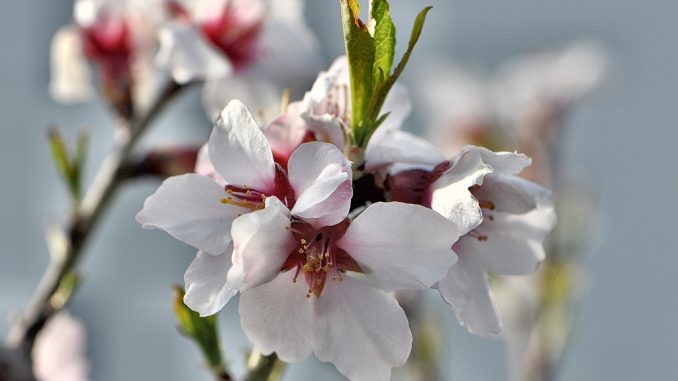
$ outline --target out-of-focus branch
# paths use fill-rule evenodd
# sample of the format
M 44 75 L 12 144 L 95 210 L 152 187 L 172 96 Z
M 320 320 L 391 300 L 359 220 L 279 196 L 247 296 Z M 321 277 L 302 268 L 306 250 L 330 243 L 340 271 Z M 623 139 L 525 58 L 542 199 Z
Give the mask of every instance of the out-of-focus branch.
M 51 261 L 23 315 L 13 321 L 7 340 L 7 346 L 14 348 L 23 348 L 30 353 L 35 338 L 50 317 L 60 310 L 70 298 L 70 292 L 62 292 L 65 279 L 73 278 L 78 263 L 82 256 L 84 247 L 120 186 L 124 183 L 126 163 L 138 141 L 164 107 L 183 87 L 172 82 L 161 94 L 155 103 L 145 115 L 132 117 L 129 121 L 121 121 L 124 132 L 117 135 L 115 147 L 99 168 L 92 184 L 86 192 L 81 202 L 75 204 L 68 223 L 65 227 L 52 229 L 48 235 L 48 243 L 51 253 Z

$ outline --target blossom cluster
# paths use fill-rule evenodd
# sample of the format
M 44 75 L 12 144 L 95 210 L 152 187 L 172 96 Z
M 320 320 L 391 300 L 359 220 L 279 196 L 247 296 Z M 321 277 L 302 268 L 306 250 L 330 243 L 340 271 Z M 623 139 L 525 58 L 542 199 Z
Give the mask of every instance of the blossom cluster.
M 518 275 L 532 273 L 544 258 L 542 243 L 556 220 L 549 190 L 516 176 L 531 163 L 527 156 L 511 152 L 494 152 L 478 146 L 465 146 L 447 157 L 431 143 L 400 129 L 411 108 L 406 89 L 396 85 L 385 100 L 382 111 L 388 114 L 359 155 L 351 141 L 351 115 L 349 69 L 346 58 L 341 56 L 326 72 L 322 72 L 302 100 L 287 104 L 279 115 L 261 124 L 240 100 L 231 101 L 220 113 L 207 143 L 201 150 L 194 173 L 168 178 L 146 201 L 136 219 L 146 228 L 159 228 L 199 250 L 185 274 L 185 304 L 205 317 L 216 313 L 239 292 L 239 307 L 242 329 L 263 354 L 275 352 L 283 361 L 294 362 L 313 354 L 320 360 L 334 363 L 338 370 L 352 380 L 384 380 L 390 378 L 391 368 L 406 363 L 413 340 L 407 318 L 393 293 L 402 290 L 436 289 L 468 330 L 481 335 L 497 334 L 503 327 L 489 287 L 488 274 Z
M 162 90 L 163 84 L 169 80 L 181 85 L 197 82 L 204 82 L 205 107 L 216 113 L 235 95 L 258 105 L 266 104 L 284 88 L 303 81 L 309 73 L 317 71 L 319 63 L 317 43 L 303 20 L 303 0 L 75 0 L 73 22 L 59 29 L 52 42 L 52 73 L 49 91 L 53 98 L 64 103 L 85 102 L 95 95 L 94 72 L 98 79 L 103 97 L 125 118 L 137 111 L 145 111 Z
M 395 64 L 395 31 L 387 0 L 370 1 L 370 22 L 362 23 L 358 0 L 340 0 L 347 56 L 338 57 L 326 71 L 320 72 L 310 89 L 304 88 L 319 69 L 317 43 L 303 21 L 303 0 L 76 0 L 73 21 L 59 30 L 53 39 L 50 93 L 57 100 L 69 103 L 90 100 L 97 88 L 130 130 L 120 154 L 128 156 L 142 131 L 175 90 L 197 82 L 203 85 L 203 106 L 215 125 L 205 146 L 144 152 L 139 161 L 125 156 L 107 186 L 140 175 L 182 174 L 166 178 L 135 218 L 144 228 L 160 229 L 198 250 L 184 276 L 185 292 L 178 293 L 184 321 L 208 321 L 238 294 L 241 327 L 259 352 L 293 363 L 312 355 L 331 364 L 351 380 L 388 380 L 392 369 L 407 362 L 413 342 L 409 321 L 398 297 L 400 291 L 435 290 L 466 330 L 484 336 L 499 334 L 504 326 L 490 286 L 494 276 L 533 274 L 545 257 L 543 242 L 555 224 L 555 209 L 550 190 L 525 179 L 532 160 L 523 153 L 490 150 L 506 146 L 489 144 L 492 124 L 509 124 L 515 131 L 551 116 L 594 85 L 600 75 L 574 76 L 567 63 L 578 59 L 551 58 L 516 68 L 506 81 L 488 85 L 477 94 L 460 84 L 445 84 L 439 72 L 423 91 L 436 127 L 431 141 L 403 129 L 412 108 L 408 90 L 397 81 L 420 35 L 428 8 L 417 15 L 407 51 Z M 71 183 L 78 218 L 80 159 L 71 159 L 58 143 Z M 463 92 L 453 103 L 437 92 L 435 84 Z M 50 339 L 33 351 L 35 359 L 49 357 Z M 36 375 L 52 373 L 49 361 L 36 361 Z M 74 370 L 84 379 L 88 364 L 68 360 Z M 524 67 L 540 69 L 540 82 L 526 78 Z M 290 90 L 307 90 L 301 99 L 290 102 Z M 225 365 L 208 363 L 219 378 Z M 528 146 L 517 145 L 538 159 L 539 152 Z M 554 74 L 547 70 L 553 60 L 561 62 Z M 72 357 L 83 350 L 79 342 Z M 531 130 L 517 136 L 532 136 Z

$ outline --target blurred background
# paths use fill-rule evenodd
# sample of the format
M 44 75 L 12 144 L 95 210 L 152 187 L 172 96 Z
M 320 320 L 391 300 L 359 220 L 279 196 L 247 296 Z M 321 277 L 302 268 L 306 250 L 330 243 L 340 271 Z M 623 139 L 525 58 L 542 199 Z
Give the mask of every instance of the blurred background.
M 432 56 L 444 56 L 491 70 L 510 57 L 560 45 L 584 36 L 601 42 L 609 56 L 609 74 L 600 88 L 570 113 L 564 138 L 566 166 L 585 176 L 603 214 L 603 236 L 585 261 L 587 275 L 580 286 L 586 293 L 558 380 L 607 380 L 672 379 L 678 376 L 678 300 L 676 296 L 678 257 L 678 184 L 675 144 L 678 139 L 676 101 L 678 97 L 678 51 L 676 47 L 678 2 L 670 1 L 575 0 L 566 2 L 535 0 L 489 1 L 485 0 L 392 0 L 401 51 L 415 13 L 425 5 L 434 5 L 404 80 L 414 85 L 417 71 L 426 70 Z M 67 210 L 67 196 L 49 158 L 45 129 L 53 124 L 64 128 L 73 138 L 80 127 L 91 128 L 90 176 L 111 144 L 112 121 L 103 102 L 71 107 L 57 104 L 47 96 L 50 40 L 57 29 L 71 20 L 73 1 L 60 0 L 4 2 L 0 18 L 0 39 L 3 52 L 0 59 L 0 150 L 2 185 L 0 189 L 0 332 L 7 332 L 7 316 L 25 305 L 48 262 L 43 230 L 51 223 L 62 221 Z M 86 323 L 93 380 L 210 380 L 195 347 L 176 332 L 171 306 L 171 284 L 183 283 L 183 274 L 195 251 L 159 231 L 143 231 L 133 218 L 157 183 L 150 180 L 131 185 L 121 193 L 90 243 L 83 270 L 85 280 L 70 309 Z M 444 315 L 443 362 L 447 380 L 505 380 L 502 340 L 476 337 L 459 327 L 451 312 Z M 143 144 L 204 142 L 211 128 L 200 104 L 198 88 L 184 95 L 161 119 Z M 337 0 L 309 0 L 306 19 L 319 38 L 326 63 L 343 52 Z M 238 325 L 237 303 L 231 302 L 221 315 L 222 337 L 236 374 L 248 344 Z M 341 379 L 331 366 L 310 360 L 289 367 L 284 380 Z M 407 127 L 418 132 L 426 105 L 414 98 L 415 113 Z

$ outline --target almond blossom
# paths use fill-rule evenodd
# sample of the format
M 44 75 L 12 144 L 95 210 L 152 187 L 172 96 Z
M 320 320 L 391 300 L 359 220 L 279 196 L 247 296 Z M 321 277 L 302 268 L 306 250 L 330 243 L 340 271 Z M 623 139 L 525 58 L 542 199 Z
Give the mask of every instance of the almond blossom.
M 167 6 L 171 14 L 171 19 L 160 32 L 161 48 L 156 61 L 160 66 L 169 70 L 178 84 L 199 80 L 206 81 L 203 94 L 204 104 L 209 116 L 217 116 L 223 107 L 233 98 L 242 99 L 256 111 L 266 113 L 268 118 L 278 112 L 269 106 L 278 106 L 281 92 L 286 88 L 295 89 L 309 79 L 307 74 L 316 72 L 320 61 L 315 38 L 306 25 L 303 16 L 304 1 L 300 0 L 167 0 Z M 262 118 L 266 123 L 271 119 Z
M 203 315 L 210 315 L 219 310 L 233 294 L 223 275 L 228 271 L 231 251 L 231 226 L 236 218 L 244 214 L 264 208 L 267 199 L 273 197 L 288 206 L 293 214 L 315 224 L 335 224 L 344 219 L 350 206 L 351 191 L 350 164 L 334 146 L 320 143 L 300 147 L 295 152 L 295 161 L 291 158 L 287 170 L 275 163 L 269 143 L 249 112 L 240 101 L 232 101 L 223 111 L 210 137 L 207 150 L 217 178 L 194 174 L 176 176 L 165 180 L 156 193 L 147 199 L 136 219 L 146 228 L 163 229 L 176 238 L 200 250 L 186 273 L 185 279 L 187 284 L 186 304 Z M 215 277 L 205 276 L 204 271 L 215 274 Z M 208 289 L 210 294 L 204 295 L 202 289 Z M 218 268 L 223 270 L 219 277 Z
M 492 157 L 485 154 L 485 160 L 494 167 L 494 172 L 486 176 L 481 186 L 473 189 L 474 196 L 479 200 L 483 213 L 483 222 L 473 230 L 459 240 L 454 247 L 460 257 L 458 265 L 439 283 L 438 287 L 443 298 L 453 306 L 461 323 L 472 332 L 482 335 L 497 334 L 501 330 L 502 324 L 492 298 L 487 278 L 488 273 L 503 275 L 524 275 L 534 272 L 545 256 L 543 245 L 544 240 L 555 224 L 554 208 L 547 190 L 533 183 L 515 176 L 529 161 L 515 155 L 502 157 L 496 154 Z
M 346 139 L 350 130 L 350 89 L 348 63 L 345 55 L 336 59 L 328 70 L 319 74 L 310 91 L 307 92 L 302 100 L 290 103 L 285 111 L 264 128 L 264 132 L 274 150 L 274 154 L 284 162 L 298 145 L 304 142 L 316 140 L 333 144 L 346 153 L 350 148 Z M 426 162 L 430 161 L 429 146 L 421 140 L 399 129 L 409 115 L 411 108 L 408 91 L 404 86 L 396 84 L 388 95 L 384 103 L 383 112 L 390 114 L 373 135 L 365 150 L 365 170 L 376 171 L 397 162 L 412 161 L 417 154 L 421 153 L 427 156 Z M 404 152 L 392 142 L 404 140 L 409 151 Z M 412 150 L 422 146 L 421 152 Z M 433 160 L 444 159 L 436 155 Z
M 483 335 L 500 332 L 501 322 L 492 301 L 487 274 L 518 275 L 533 273 L 544 258 L 543 242 L 555 223 L 555 215 L 549 191 L 516 175 L 530 164 L 530 159 L 523 155 L 506 152 L 495 153 L 482 147 L 467 146 L 449 160 L 438 163 L 434 161 L 428 164 L 390 174 L 385 185 L 390 199 L 427 206 L 459 224 L 463 235 L 453 247 L 460 260 L 437 285 L 442 296 L 454 309 L 460 322 L 472 332 Z
M 153 58 L 157 28 L 162 19 L 157 13 L 158 9 L 150 1 L 76 0 L 74 8 L 74 18 L 72 23 L 59 29 L 52 42 L 51 53 L 51 76 L 49 90 L 52 98 L 65 103 L 85 102 L 91 99 L 95 93 L 90 65 L 96 69 L 104 96 L 124 115 L 130 115 L 133 107 L 144 108 L 156 92 L 160 74 L 153 67 Z
M 444 275 L 457 258 L 449 247 L 458 239 L 459 227 L 438 214 L 421 206 L 398 203 L 377 203 L 370 206 L 352 222 L 346 219 L 335 225 L 313 224 L 295 216 L 277 198 L 269 198 L 265 209 L 241 216 L 233 224 L 233 266 L 227 276 L 242 293 L 239 309 L 243 329 L 255 346 L 265 354 L 274 352 L 286 362 L 299 361 L 314 352 L 319 360 L 333 362 L 339 371 L 352 380 L 389 380 L 392 367 L 404 364 L 410 352 L 412 340 L 406 315 L 390 292 L 404 289 L 415 290 L 428 288 Z M 303 146 L 323 143 L 308 143 Z

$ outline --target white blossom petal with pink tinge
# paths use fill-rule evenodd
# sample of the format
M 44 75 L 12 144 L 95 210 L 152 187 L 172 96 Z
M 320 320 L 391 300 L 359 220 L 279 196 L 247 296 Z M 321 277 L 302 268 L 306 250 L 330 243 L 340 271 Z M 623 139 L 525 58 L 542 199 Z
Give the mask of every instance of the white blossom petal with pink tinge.
M 261 73 L 257 73 L 250 70 L 244 70 L 236 75 L 208 81 L 204 84 L 202 94 L 202 104 L 209 119 L 216 120 L 226 105 L 233 99 L 237 99 L 246 104 L 259 124 L 264 125 L 274 119 L 280 113 L 280 98 L 283 90 L 269 80 L 263 78 Z
M 203 317 L 215 314 L 235 295 L 237 291 L 228 285 L 226 275 L 231 266 L 231 246 L 225 253 L 218 255 L 210 255 L 202 251 L 199 251 L 187 270 L 184 276 L 186 291 L 184 298 L 184 302 L 188 307 L 197 312 Z
M 240 101 L 232 100 L 223 110 L 210 136 L 208 143 L 208 151 L 210 159 L 217 172 L 225 179 L 228 184 L 246 186 L 265 192 L 273 189 L 275 178 L 275 165 L 270 147 L 264 135 L 248 110 Z
M 301 116 L 302 106 L 301 102 L 293 102 L 288 105 L 287 111 L 280 115 L 264 128 L 263 132 L 267 139 L 273 151 L 288 158 L 303 141 L 308 131 L 306 123 Z
M 84 355 L 86 343 L 86 332 L 83 323 L 72 316 L 67 312 L 63 311 L 51 318 L 36 338 L 32 353 L 34 375 L 38 381 L 89 381 L 89 362 Z
M 217 173 L 209 157 L 209 153 L 208 144 L 204 144 L 200 149 L 197 156 L 195 167 L 195 173 L 204 176 L 210 177 L 218 184 L 225 188 L 226 182 L 221 175 Z
M 292 282 L 296 272 L 289 271 L 279 275 L 270 282 L 242 293 L 240 297 L 239 311 L 242 327 L 246 335 L 256 348 L 264 354 L 275 352 L 283 361 L 292 362 L 302 360 L 313 352 L 313 325 L 314 303 L 306 297 L 308 286 L 303 280 Z
M 460 232 L 458 225 L 450 221 L 434 211 L 421 206 L 394 202 L 373 204 L 352 222 L 345 234 L 337 243 L 343 249 L 360 264 L 367 278 L 379 288 L 388 292 L 403 289 L 424 289 L 429 288 L 446 274 L 457 258 L 451 247 L 458 239 Z
M 289 254 L 297 244 L 290 229 L 290 219 L 289 210 L 275 197 L 269 197 L 266 201 L 266 205 L 264 209 L 245 214 L 237 218 L 233 223 L 231 231 L 234 247 L 232 260 L 233 265 L 228 273 L 228 281 L 230 285 L 240 291 L 244 291 L 270 281 L 277 276 Z
M 394 174 L 405 170 L 416 169 L 432 170 L 437 164 L 447 160 L 431 143 L 426 140 L 404 131 L 397 130 L 393 130 L 378 134 L 376 132 L 370 140 L 365 152 L 365 163 L 367 171 L 373 171 L 383 167 L 391 166 L 389 173 Z M 383 125 L 377 129 L 378 133 L 383 127 Z
M 393 296 L 375 288 L 363 280 L 345 276 L 342 281 L 328 280 L 320 297 L 315 302 L 316 319 L 313 323 L 315 354 L 319 360 L 332 362 L 340 372 L 353 381 L 386 381 L 390 379 L 392 367 L 403 365 L 407 359 L 411 350 L 412 338 L 406 315 Z
M 551 192 L 547 189 L 527 180 L 515 176 L 500 174 L 491 175 L 486 177 L 480 190 L 476 195 L 481 200 L 485 199 L 491 201 L 497 211 L 514 214 L 523 214 L 529 212 L 537 207 L 537 200 L 550 198 Z
M 465 234 L 482 222 L 482 212 L 478 203 L 469 190 L 469 188 L 482 183 L 485 176 L 492 172 L 492 168 L 484 163 L 480 154 L 474 151 L 464 151 L 451 159 L 452 167 L 431 185 L 431 208 L 460 226 L 461 234 Z
M 352 190 L 337 192 L 340 187 L 346 183 L 350 184 L 352 179 L 351 164 L 337 147 L 328 143 L 313 142 L 303 144 L 293 153 L 289 161 L 288 168 L 289 181 L 295 191 L 296 201 L 291 213 L 296 216 L 309 219 L 320 218 L 327 222 L 325 226 L 330 226 L 340 222 L 347 216 L 350 206 Z
M 231 241 L 230 231 L 233 220 L 239 215 L 250 210 L 230 205 L 224 205 L 220 201 L 226 194 L 223 189 L 210 178 L 194 174 L 188 174 L 169 178 L 164 181 L 155 193 L 147 198 L 141 211 L 137 214 L 136 219 L 145 229 L 161 229 L 178 239 L 194 247 L 213 255 L 221 254 L 226 250 Z
M 469 145 L 462 148 L 461 152 L 471 151 L 472 152 L 477 152 L 481 155 L 483 162 L 491 166 L 493 170 L 493 173 L 498 173 L 508 175 L 515 175 L 521 172 L 525 168 L 531 164 L 532 160 L 524 154 L 509 152 L 494 152 L 484 147 L 472 146 Z
M 492 334 L 497 334 L 501 331 L 502 323 L 493 302 L 484 266 L 479 258 L 474 257 L 473 252 L 468 255 L 460 255 L 458 262 L 444 279 L 439 281 L 438 288 L 443 299 L 452 306 L 460 323 L 472 333 L 487 337 Z M 455 251 L 467 253 L 467 248 L 463 246 L 475 238 L 462 237 L 454 247 Z
M 540 201 L 540 206 L 528 213 L 520 215 L 501 213 L 492 213 L 494 220 L 485 222 L 477 228 L 478 234 L 486 236 L 486 240 L 481 241 L 471 238 L 465 245 L 468 249 L 479 255 L 484 262 L 487 270 L 494 273 L 504 275 L 522 275 L 534 272 L 545 257 L 543 242 L 555 223 L 556 218 L 553 206 L 545 201 Z
M 92 83 L 92 74 L 82 50 L 82 41 L 79 32 L 77 28 L 69 25 L 59 29 L 53 38 L 50 52 L 51 66 L 51 73 L 49 87 L 49 93 L 55 100 L 65 103 L 71 103 L 84 102 L 89 100 L 94 96 L 95 92 Z
M 218 51 L 206 41 L 201 32 L 192 25 L 181 22 L 168 22 L 159 31 L 160 48 L 156 57 L 156 64 L 161 68 L 168 70 L 177 84 L 186 84 L 192 81 L 224 77 L 230 75 L 233 70 L 232 66 L 225 56 Z

